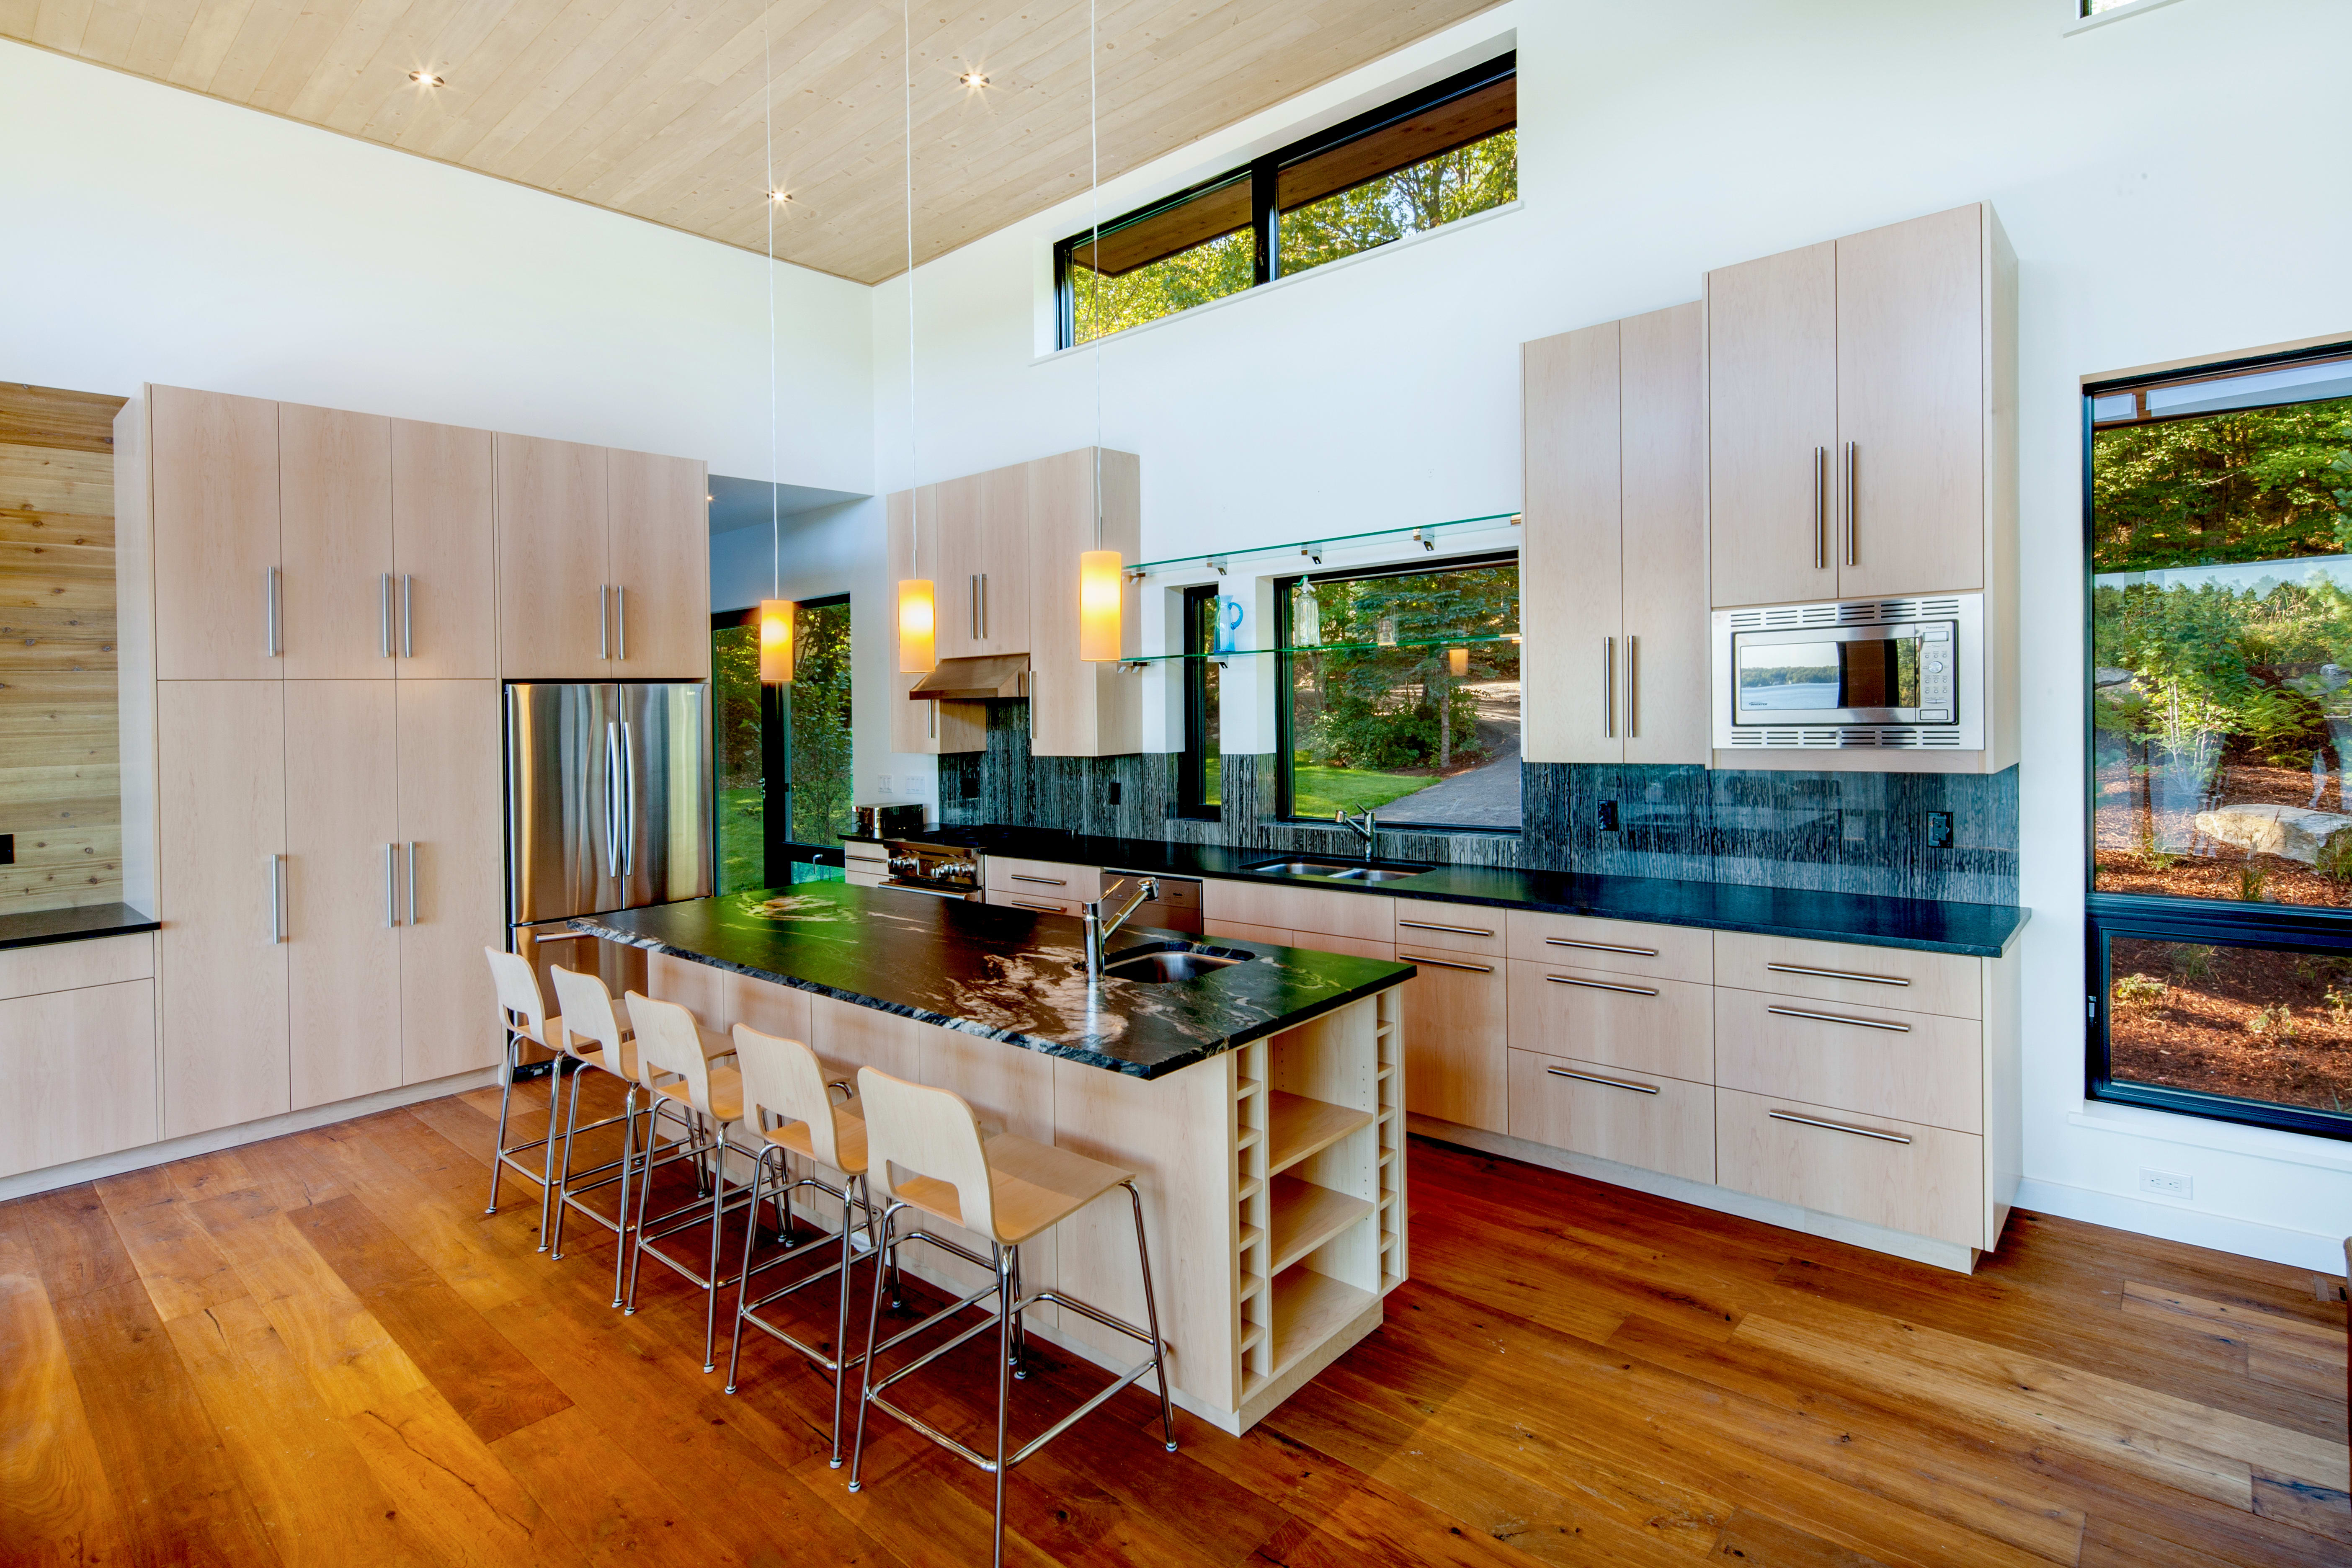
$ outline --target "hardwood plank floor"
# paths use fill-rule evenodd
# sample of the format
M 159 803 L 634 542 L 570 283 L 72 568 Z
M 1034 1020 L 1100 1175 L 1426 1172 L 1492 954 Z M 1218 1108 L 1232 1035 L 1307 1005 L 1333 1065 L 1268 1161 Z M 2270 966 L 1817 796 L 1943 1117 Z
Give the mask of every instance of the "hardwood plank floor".
M 1010 1561 L 1160 1568 L 1388 1563 L 1674 1565 L 1713 1557 L 1768 1567 L 2342 1564 L 2352 1547 L 2346 1446 L 2344 1306 L 2320 1302 L 2304 1272 L 2020 1212 L 2002 1248 L 1970 1279 L 1419 1140 L 1411 1145 L 1415 1279 L 1391 1297 L 1387 1325 L 1240 1440 L 1179 1415 L 1180 1453 L 1161 1450 L 1154 1401 L 1132 1390 L 1008 1478 Z M 700 1370 L 701 1297 L 649 1261 L 635 1317 L 612 1311 L 611 1234 L 574 1218 L 562 1264 L 537 1251 L 538 1187 L 509 1173 L 498 1215 L 484 1215 L 496 1091 L 478 1091 L 0 1205 L 0 1561 L 38 1563 L 765 1564 L 818 1563 L 919 1568 L 981 1561 L 989 1531 L 989 1478 L 877 1415 L 858 1495 L 828 1463 L 831 1385 L 794 1352 L 762 1335 L 746 1341 L 737 1395 Z M 976 1433 L 993 1414 L 986 1335 L 898 1388 L 928 1420 Z M 1099 1383 L 1096 1370 L 1034 1345 L 1035 1371 L 1015 1388 L 1013 1431 L 1036 1430 Z M 822 1285 L 804 1293 L 803 1338 L 830 1342 L 833 1300 Z M 517 1140 L 545 1125 L 544 1082 L 518 1090 Z M 691 1195 L 683 1167 L 666 1172 L 656 1207 Z M 582 1139 L 578 1163 L 611 1157 L 611 1134 Z

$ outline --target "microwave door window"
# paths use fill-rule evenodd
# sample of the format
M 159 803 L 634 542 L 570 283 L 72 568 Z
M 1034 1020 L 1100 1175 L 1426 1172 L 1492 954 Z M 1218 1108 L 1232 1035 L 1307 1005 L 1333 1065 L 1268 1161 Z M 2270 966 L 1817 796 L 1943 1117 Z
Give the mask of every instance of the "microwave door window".
M 1832 640 L 1816 643 L 1741 644 L 1738 654 L 1738 706 L 1741 718 L 1753 714 L 1767 721 L 1775 714 L 1818 712 L 1841 707 L 1842 666 L 1840 644 Z

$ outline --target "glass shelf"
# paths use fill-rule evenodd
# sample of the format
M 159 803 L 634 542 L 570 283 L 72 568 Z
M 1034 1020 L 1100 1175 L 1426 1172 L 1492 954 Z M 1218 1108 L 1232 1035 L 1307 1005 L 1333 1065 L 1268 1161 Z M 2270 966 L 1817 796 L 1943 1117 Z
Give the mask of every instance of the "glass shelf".
M 1204 567 L 1213 567 L 1222 574 L 1232 561 L 1286 555 L 1303 557 L 1310 564 L 1320 564 L 1326 552 L 1363 548 L 1381 540 L 1418 542 L 1433 552 L 1440 531 L 1483 531 L 1501 526 L 1519 526 L 1522 514 L 1514 511 L 1459 519 L 1439 522 L 1344 534 L 1135 563 L 1124 569 L 1130 579 Z
M 1520 642 L 1522 634 L 1483 634 L 1472 636 L 1432 638 L 1401 638 L 1394 642 L 1359 642 L 1308 645 L 1270 649 L 1236 649 L 1221 652 L 1181 653 L 1123 656 L 1116 662 L 1126 666 L 1191 659 L 1216 661 L 1259 656 L 1267 653 L 1297 655 L 1376 650 L 1385 648 L 1449 647 Z

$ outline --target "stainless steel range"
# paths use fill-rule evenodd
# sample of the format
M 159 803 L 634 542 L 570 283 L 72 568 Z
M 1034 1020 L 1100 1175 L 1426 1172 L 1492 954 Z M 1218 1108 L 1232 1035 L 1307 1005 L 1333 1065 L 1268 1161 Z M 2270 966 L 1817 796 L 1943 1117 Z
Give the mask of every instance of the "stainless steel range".
M 982 858 L 975 849 L 909 840 L 891 840 L 885 843 L 889 875 L 882 886 L 954 899 L 978 901 L 983 898 Z

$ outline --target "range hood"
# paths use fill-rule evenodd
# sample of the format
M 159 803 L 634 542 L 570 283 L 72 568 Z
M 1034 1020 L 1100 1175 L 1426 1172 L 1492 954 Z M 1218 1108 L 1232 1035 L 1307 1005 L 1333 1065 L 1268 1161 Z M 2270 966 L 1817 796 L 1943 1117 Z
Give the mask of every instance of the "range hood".
M 918 680 L 908 693 L 912 700 L 987 700 L 1027 698 L 1031 660 L 1026 653 L 1013 655 L 957 658 L 940 660 L 936 668 Z

